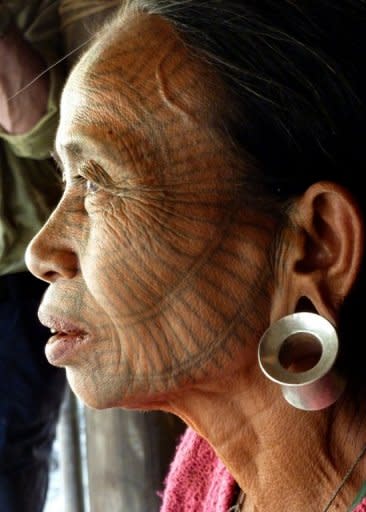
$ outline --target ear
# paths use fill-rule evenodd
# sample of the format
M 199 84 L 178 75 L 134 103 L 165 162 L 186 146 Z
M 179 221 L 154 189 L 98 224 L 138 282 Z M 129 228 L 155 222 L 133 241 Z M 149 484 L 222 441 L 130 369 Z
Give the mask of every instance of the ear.
M 320 182 L 311 186 L 296 202 L 290 213 L 290 225 L 284 232 L 278 247 L 276 270 L 277 283 L 274 292 L 271 321 L 299 310 L 303 310 L 304 302 L 310 303 L 317 312 L 335 324 L 337 323 L 338 315 L 341 304 L 350 291 L 357 277 L 362 260 L 364 243 L 364 227 L 361 213 L 351 195 L 341 186 L 328 182 Z

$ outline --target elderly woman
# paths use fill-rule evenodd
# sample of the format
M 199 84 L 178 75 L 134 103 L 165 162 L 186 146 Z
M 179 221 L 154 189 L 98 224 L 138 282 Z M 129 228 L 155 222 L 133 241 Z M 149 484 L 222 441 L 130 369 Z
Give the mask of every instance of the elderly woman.
M 96 408 L 118 407 L 169 411 L 181 417 L 189 427 L 179 447 L 167 481 L 163 502 L 163 511 L 312 512 L 366 510 L 361 487 L 366 473 L 366 412 L 362 319 L 364 286 L 364 222 L 362 174 L 365 163 L 365 78 L 364 67 L 366 7 L 364 0 L 319 0 L 315 3 L 284 0 L 131 0 L 94 40 L 73 71 L 64 90 L 56 146 L 65 177 L 65 193 L 56 210 L 27 250 L 27 263 L 33 274 L 50 283 L 38 315 L 53 334 L 45 349 L 50 363 L 64 367 L 73 390 L 89 405 Z

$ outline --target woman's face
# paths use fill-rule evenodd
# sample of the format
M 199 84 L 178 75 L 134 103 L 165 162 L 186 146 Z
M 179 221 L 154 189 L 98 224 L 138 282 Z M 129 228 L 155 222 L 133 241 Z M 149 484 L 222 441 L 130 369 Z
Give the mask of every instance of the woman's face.
M 255 345 L 268 320 L 268 249 L 272 236 L 271 221 L 254 213 L 241 202 L 239 180 L 233 160 L 214 134 L 212 117 L 219 111 L 215 99 L 212 75 L 190 57 L 171 28 L 159 18 L 140 16 L 124 25 L 106 44 L 98 46 L 84 58 L 70 77 L 62 97 L 61 117 L 56 146 L 64 170 L 66 185 L 62 200 L 44 228 L 33 241 L 27 251 L 27 263 L 32 272 L 51 283 L 40 308 L 40 320 L 55 332 L 46 348 L 47 357 L 52 364 L 66 367 L 71 387 L 89 404 L 96 407 L 126 406 L 143 407 L 165 402 L 175 392 L 210 382 L 222 387 L 221 377 L 242 367 L 246 344 Z

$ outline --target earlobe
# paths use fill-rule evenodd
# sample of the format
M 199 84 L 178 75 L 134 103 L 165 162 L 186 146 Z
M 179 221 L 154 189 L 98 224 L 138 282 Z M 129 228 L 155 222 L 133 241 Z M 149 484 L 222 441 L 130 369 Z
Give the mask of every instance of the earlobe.
M 312 304 L 317 312 L 336 324 L 340 306 L 352 288 L 358 274 L 363 256 L 364 238 L 364 228 L 362 216 L 352 196 L 341 186 L 328 182 L 320 182 L 309 187 L 293 208 L 291 218 L 293 228 L 286 230 L 283 243 L 287 244 L 287 251 L 279 250 L 283 260 L 278 267 L 287 270 L 278 272 L 278 289 L 275 293 L 272 319 L 275 320 L 298 309 L 298 303 L 305 298 Z

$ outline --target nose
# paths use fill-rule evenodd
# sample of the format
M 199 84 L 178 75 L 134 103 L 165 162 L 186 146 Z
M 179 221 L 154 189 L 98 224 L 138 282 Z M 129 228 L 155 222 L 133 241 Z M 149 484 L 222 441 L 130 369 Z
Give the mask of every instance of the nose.
M 25 255 L 26 264 L 31 273 L 40 279 L 49 283 L 55 282 L 59 279 L 71 279 L 78 273 L 78 259 L 76 253 L 69 247 L 66 237 L 62 235 L 62 230 L 57 230 L 53 216 L 37 235 L 32 239 L 27 248 Z

